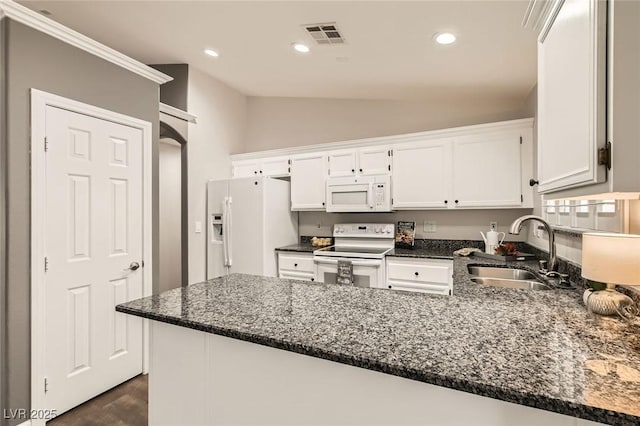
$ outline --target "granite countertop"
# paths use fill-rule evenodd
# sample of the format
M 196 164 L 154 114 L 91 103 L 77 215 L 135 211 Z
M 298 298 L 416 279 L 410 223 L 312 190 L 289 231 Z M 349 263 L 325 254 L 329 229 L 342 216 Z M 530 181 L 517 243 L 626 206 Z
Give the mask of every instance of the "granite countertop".
M 295 252 L 300 252 L 311 253 L 316 250 L 323 247 L 319 247 L 313 246 L 309 243 L 299 243 L 281 247 L 275 249 L 276 251 Z
M 615 318 L 601 317 L 588 313 L 582 304 L 580 290 L 531 291 L 482 286 L 471 281 L 467 272 L 468 264 L 493 264 L 490 260 L 454 256 L 454 294 L 450 296 L 410 293 L 235 274 L 177 289 L 117 306 L 118 311 L 399 376 L 502 400 L 605 423 L 620 424 L 640 424 L 640 327 L 627 324 Z M 518 262 L 519 266 L 531 269 L 533 264 Z
M 419 258 L 453 259 L 452 248 L 444 246 L 445 247 L 438 247 L 416 248 L 412 249 L 398 248 L 393 249 L 386 255 L 389 256 Z M 279 251 L 292 252 L 311 253 L 316 250 L 323 248 L 321 247 L 315 247 L 310 244 L 304 243 L 299 243 L 277 248 L 274 250 Z

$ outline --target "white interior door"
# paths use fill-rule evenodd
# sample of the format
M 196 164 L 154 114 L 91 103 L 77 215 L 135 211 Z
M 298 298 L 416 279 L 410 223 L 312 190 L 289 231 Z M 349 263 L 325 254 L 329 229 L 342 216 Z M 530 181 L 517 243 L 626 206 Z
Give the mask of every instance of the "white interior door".
M 142 266 L 143 214 L 142 181 L 142 130 L 49 106 L 46 110 L 46 136 L 48 143 L 46 158 L 46 214 L 44 243 L 48 266 L 45 275 L 46 298 L 45 376 L 48 384 L 44 402 L 46 407 L 63 412 L 142 372 L 142 319 L 116 312 L 113 306 L 143 296 Z

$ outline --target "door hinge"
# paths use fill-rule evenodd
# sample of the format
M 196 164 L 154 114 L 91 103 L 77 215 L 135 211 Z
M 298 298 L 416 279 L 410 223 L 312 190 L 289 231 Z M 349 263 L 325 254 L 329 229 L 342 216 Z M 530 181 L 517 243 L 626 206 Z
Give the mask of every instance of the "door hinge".
M 46 377 L 44 379 L 44 393 L 47 393 L 48 391 L 48 381 Z
M 607 141 L 605 147 L 598 150 L 598 165 L 605 165 L 608 171 L 609 170 L 611 169 L 611 150 L 612 146 L 610 141 Z
M 288 159 L 288 164 L 291 165 L 291 159 Z
M 330 177 L 330 169 L 328 169 L 328 174 Z
M 288 171 L 289 174 L 291 172 L 291 168 L 289 166 Z
M 390 151 L 390 156 L 393 156 L 394 155 L 394 151 L 392 148 Z
M 391 150 L 388 150 L 388 155 L 390 158 L 391 154 Z
M 48 257 L 44 257 L 44 271 L 47 272 L 48 270 Z
M 520 144 L 524 143 L 523 142 L 523 138 L 524 137 L 520 136 Z
M 521 194 L 521 202 L 523 202 L 524 201 L 523 194 Z
M 388 170 L 391 171 L 391 165 L 388 165 Z
M 44 139 L 44 151 L 47 152 L 48 150 L 48 139 L 46 136 Z
M 141 260 L 141 266 L 143 269 L 145 265 L 144 260 Z

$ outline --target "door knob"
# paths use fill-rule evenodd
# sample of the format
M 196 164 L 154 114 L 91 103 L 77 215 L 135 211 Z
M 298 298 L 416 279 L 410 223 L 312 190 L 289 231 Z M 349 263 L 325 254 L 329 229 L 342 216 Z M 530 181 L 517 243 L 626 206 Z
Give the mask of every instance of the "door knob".
M 124 271 L 128 271 L 129 270 L 134 271 L 140 268 L 140 264 L 139 263 L 134 261 L 135 262 L 131 262 L 130 266 L 126 269 L 124 269 Z

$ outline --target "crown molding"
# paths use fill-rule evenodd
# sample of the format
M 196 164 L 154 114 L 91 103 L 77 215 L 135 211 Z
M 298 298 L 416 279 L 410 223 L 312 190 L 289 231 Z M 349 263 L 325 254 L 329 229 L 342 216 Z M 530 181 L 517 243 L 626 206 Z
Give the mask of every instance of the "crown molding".
M 552 10 L 554 1 L 552 0 L 530 0 L 522 22 L 522 26 L 540 33 Z
M 159 108 L 160 112 L 183 120 L 189 122 L 193 123 L 197 123 L 197 116 L 180 109 L 164 103 L 160 103 Z
M 271 157 L 295 155 L 345 149 L 378 146 L 389 146 L 401 143 L 406 143 L 444 138 L 451 138 L 473 134 L 489 134 L 493 132 L 512 129 L 533 128 L 535 118 L 525 118 L 513 120 L 434 130 L 404 134 L 325 143 L 252 152 L 230 155 L 232 161 L 249 160 Z
M 173 78 L 92 39 L 15 2 L 11 0 L 0 0 L 0 19 L 9 18 L 60 40 L 64 42 L 121 67 L 159 84 L 173 80 Z

